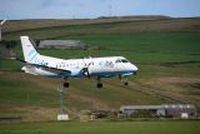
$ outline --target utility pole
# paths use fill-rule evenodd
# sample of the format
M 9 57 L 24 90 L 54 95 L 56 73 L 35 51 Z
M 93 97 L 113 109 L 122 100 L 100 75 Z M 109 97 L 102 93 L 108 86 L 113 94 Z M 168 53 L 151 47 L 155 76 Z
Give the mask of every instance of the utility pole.
M 60 121 L 65 121 L 69 120 L 69 117 L 67 113 L 65 113 L 64 98 L 64 93 L 65 87 L 64 89 L 63 85 L 59 85 L 57 89 L 57 90 L 59 93 L 60 106 L 58 115 L 57 116 L 57 120 Z
M 59 94 L 60 106 L 59 114 L 64 114 L 64 87 L 60 86 L 59 85 L 58 90 Z
M 7 20 L 8 19 L 4 19 L 4 20 L 0 22 L 0 41 L 2 41 L 2 28 L 5 23 Z

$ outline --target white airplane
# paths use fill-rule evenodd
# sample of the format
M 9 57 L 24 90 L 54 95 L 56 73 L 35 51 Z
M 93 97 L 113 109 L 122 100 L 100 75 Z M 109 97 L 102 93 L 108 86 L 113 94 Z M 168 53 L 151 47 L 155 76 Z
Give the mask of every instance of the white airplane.
M 41 55 L 37 52 L 33 46 L 31 41 L 28 36 L 22 36 L 20 37 L 25 61 L 24 62 L 26 63 L 24 67 L 22 67 L 22 70 L 29 74 L 38 75 L 49 77 L 59 78 L 63 78 L 64 80 L 63 86 L 67 88 L 69 85 L 68 78 L 75 77 L 93 77 L 97 78 L 97 88 L 101 88 L 103 87 L 103 83 L 101 82 L 101 78 L 106 78 L 110 77 L 117 76 L 123 81 L 124 85 L 128 85 L 128 83 L 126 79 L 128 76 L 135 75 L 138 69 L 136 66 L 131 63 L 125 58 L 121 56 L 107 57 L 91 58 L 93 57 L 78 59 L 64 59 L 47 56 Z

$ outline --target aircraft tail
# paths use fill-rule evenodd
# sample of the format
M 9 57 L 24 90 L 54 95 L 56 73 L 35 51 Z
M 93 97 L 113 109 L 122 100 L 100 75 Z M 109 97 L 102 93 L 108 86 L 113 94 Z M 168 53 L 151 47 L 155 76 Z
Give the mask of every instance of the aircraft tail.
M 39 54 L 35 49 L 28 36 L 20 36 L 21 43 L 23 51 L 24 59 L 27 63 L 35 63 L 35 59 L 39 56 Z

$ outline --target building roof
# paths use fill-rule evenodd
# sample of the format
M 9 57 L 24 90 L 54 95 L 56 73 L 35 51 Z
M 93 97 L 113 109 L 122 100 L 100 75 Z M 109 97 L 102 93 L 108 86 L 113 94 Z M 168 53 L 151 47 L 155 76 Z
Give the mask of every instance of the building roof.
M 152 110 L 159 109 L 174 108 L 195 108 L 195 106 L 190 104 L 163 104 L 161 105 L 134 105 L 122 106 L 120 107 L 120 111 L 122 111 L 126 109 L 130 109 L 135 110 L 133 109 L 138 110 Z
M 40 41 L 39 46 L 39 48 L 53 48 L 51 47 L 61 49 L 78 48 L 84 48 L 87 46 L 80 41 L 78 40 L 42 40 L 44 41 Z

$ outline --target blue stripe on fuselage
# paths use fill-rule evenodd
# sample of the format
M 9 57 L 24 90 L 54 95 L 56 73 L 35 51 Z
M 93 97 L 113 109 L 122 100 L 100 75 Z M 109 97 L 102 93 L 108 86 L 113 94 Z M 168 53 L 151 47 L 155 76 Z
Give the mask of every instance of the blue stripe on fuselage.
M 135 74 L 135 71 L 117 71 L 115 72 L 105 72 L 91 73 L 90 76 L 95 77 L 95 76 L 100 77 L 105 77 L 109 78 L 107 77 L 112 77 L 120 75 L 130 76 Z M 57 78 L 72 77 L 88 77 L 86 76 L 81 73 L 77 73 L 77 75 L 67 73 L 63 72 L 61 73 L 56 74 L 58 75 L 52 76 L 48 76 L 51 77 Z
M 134 73 L 134 71 L 118 71 L 114 72 L 104 72 L 92 73 L 89 75 L 94 76 L 105 77 L 109 77 L 121 75 L 126 75 L 127 73 L 127 76 L 133 75 Z

